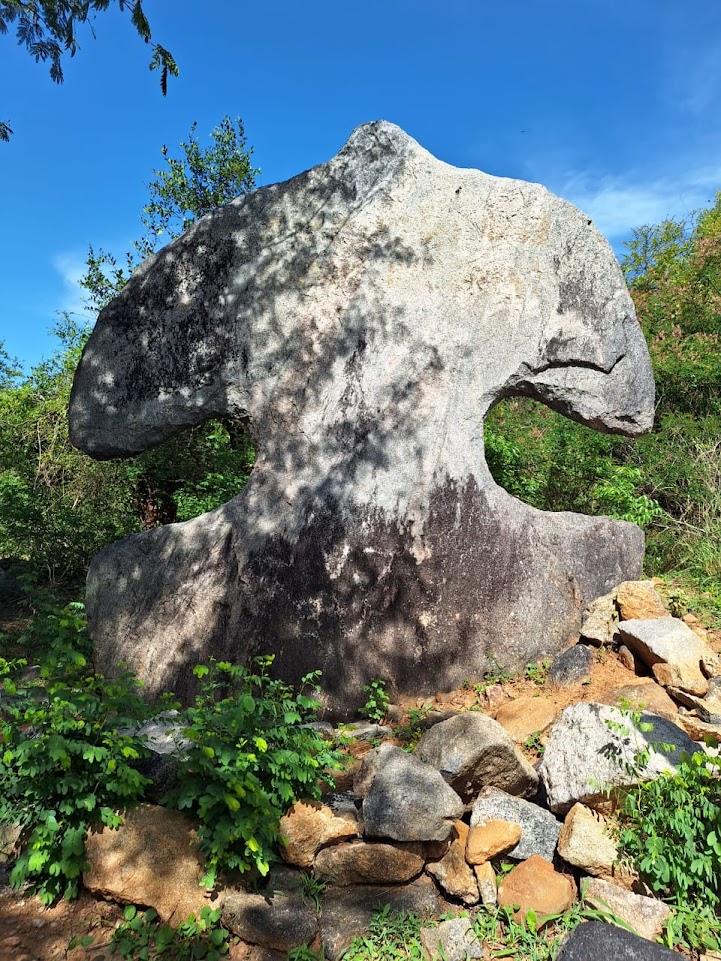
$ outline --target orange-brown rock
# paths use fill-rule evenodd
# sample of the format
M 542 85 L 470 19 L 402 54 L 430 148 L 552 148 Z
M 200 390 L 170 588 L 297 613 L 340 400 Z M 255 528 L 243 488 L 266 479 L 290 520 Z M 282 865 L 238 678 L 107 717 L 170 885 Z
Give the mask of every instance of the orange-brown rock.
M 501 705 L 496 713 L 495 718 L 501 725 L 516 744 L 524 744 L 530 735 L 548 728 L 555 718 L 556 714 L 556 709 L 550 701 L 542 697 L 526 696 L 520 696 Z
M 125 813 L 123 826 L 116 830 L 105 828 L 99 831 L 90 831 L 86 836 L 86 852 L 87 868 L 83 875 L 84 886 L 92 892 L 122 903 L 139 904 L 154 908 L 164 923 L 176 925 L 186 920 L 190 913 L 200 916 L 202 908 L 210 904 L 207 893 L 199 884 L 204 871 L 204 860 L 197 847 L 193 822 L 182 813 L 153 805 L 144 804 Z
M 532 855 L 529 859 L 516 866 L 501 882 L 498 888 L 498 903 L 500 907 L 515 907 L 514 919 L 520 920 L 531 911 L 535 912 L 538 924 L 543 924 L 548 917 L 566 911 L 573 903 L 576 893 L 575 886 L 569 878 L 556 871 L 551 863 L 537 855 Z
M 469 905 L 478 903 L 479 897 L 478 887 L 473 870 L 465 860 L 465 852 L 469 830 L 468 825 L 461 821 L 456 821 L 453 828 L 451 844 L 445 856 L 436 862 L 427 862 L 426 871 L 434 877 L 443 890 L 448 894 L 461 900 Z
M 468 836 L 465 853 L 466 861 L 473 866 L 486 862 L 499 855 L 506 853 L 516 846 L 520 840 L 522 832 L 520 825 L 509 821 L 497 819 L 491 819 L 477 823 L 471 827 Z
M 619 585 L 616 592 L 616 603 L 618 607 L 620 620 L 656 618 L 670 616 L 652 581 L 626 581 Z
M 323 849 L 316 856 L 313 867 L 314 874 L 324 880 L 337 885 L 405 883 L 420 875 L 424 865 L 423 846 L 419 843 L 394 844 L 390 843 L 358 841 L 338 844 Z
M 585 873 L 598 876 L 610 875 L 619 856 L 617 847 L 610 835 L 604 818 L 596 812 L 591 810 L 580 803 L 576 803 L 568 813 L 560 833 L 557 848 L 559 854 L 567 863 L 582 869 Z
M 300 801 L 295 804 L 286 815 L 281 818 L 279 827 L 282 840 L 280 852 L 286 862 L 305 868 L 311 867 L 318 851 L 328 844 L 358 837 L 358 822 L 346 815 L 337 816 L 330 808 L 315 801 Z
M 497 882 L 495 872 L 490 862 L 485 863 L 474 866 L 474 872 L 479 890 L 480 900 L 483 905 L 487 907 L 491 907 L 497 905 Z

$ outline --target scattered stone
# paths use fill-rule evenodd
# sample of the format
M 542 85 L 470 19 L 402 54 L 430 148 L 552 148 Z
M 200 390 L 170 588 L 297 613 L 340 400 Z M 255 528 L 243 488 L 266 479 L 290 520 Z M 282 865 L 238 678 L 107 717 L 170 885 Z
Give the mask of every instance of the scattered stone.
M 487 907 L 494 907 L 497 903 L 497 884 L 496 875 L 491 863 L 488 861 L 482 864 L 474 865 L 474 871 L 479 890 L 480 900 L 483 905 Z
M 433 881 L 424 875 L 408 885 L 394 886 L 373 886 L 329 887 L 321 895 L 321 915 L 320 924 L 322 941 L 327 961 L 337 961 L 349 946 L 353 938 L 366 933 L 376 912 L 388 904 L 393 912 L 406 911 L 420 915 L 441 913 L 443 906 Z
M 634 711 L 643 711 L 673 718 L 678 712 L 677 706 L 663 687 L 651 679 L 639 683 L 624 685 L 614 688 L 607 696 L 605 703 Z
M 577 802 L 569 811 L 560 832 L 557 848 L 558 853 L 567 863 L 579 868 L 588 874 L 597 876 L 610 875 L 619 856 L 617 847 L 609 833 L 604 819 L 600 815 Z
M 679 725 L 691 739 L 696 742 L 703 742 L 708 738 L 717 742 L 721 742 L 721 725 L 708 724 L 691 714 L 679 712 L 676 720 Z
M 706 678 L 710 681 L 713 679 L 721 679 L 721 655 L 709 648 L 701 657 L 701 668 Z
M 547 675 L 547 682 L 552 686 L 566 686 L 579 683 L 589 676 L 595 659 L 595 654 L 589 646 L 582 644 L 578 644 L 568 650 L 556 656 L 553 660 Z
M 420 760 L 438 770 L 463 801 L 470 803 L 484 785 L 494 786 L 516 796 L 534 795 L 538 787 L 538 775 L 517 749 L 501 725 L 480 712 L 467 712 L 435 725 L 422 738 L 415 753 Z
M 359 740 L 371 741 L 377 738 L 392 736 L 393 732 L 390 727 L 376 723 L 365 721 L 351 722 L 353 723 L 344 724 L 335 731 L 339 735 L 344 735 Z
M 427 961 L 435 961 L 439 956 L 448 961 L 466 961 L 483 958 L 483 948 L 474 933 L 470 919 L 466 917 L 461 917 L 443 921 L 433 926 L 425 926 L 421 928 L 420 939 Z
M 193 822 L 182 813 L 153 805 L 143 804 L 123 813 L 123 825 L 115 831 L 105 827 L 87 832 L 85 853 L 87 867 L 83 875 L 83 884 L 91 892 L 122 903 L 139 904 L 154 908 L 163 922 L 176 925 L 186 920 L 190 912 L 200 916 L 202 908 L 210 904 L 207 893 L 199 884 L 205 871 L 203 858 L 198 850 Z
M 355 884 L 383 884 L 407 882 L 420 874 L 424 866 L 423 846 L 418 842 L 407 844 L 370 843 L 358 841 L 338 844 L 323 849 L 316 856 L 313 869 L 315 875 L 331 883 L 344 886 Z
M 702 697 L 708 690 L 708 682 L 701 669 L 702 658 L 713 652 L 684 622 L 679 619 L 668 616 L 654 619 L 622 621 L 618 628 L 627 646 L 649 666 L 657 680 L 664 686 L 674 686 Z
M 539 772 L 546 789 L 548 805 L 551 811 L 565 815 L 578 800 L 592 808 L 606 799 L 610 790 L 653 778 L 666 771 L 674 770 L 683 753 L 692 754 L 698 749 L 686 734 L 666 718 L 645 713 L 641 715 L 641 724 L 651 723 L 653 729 L 647 732 L 633 726 L 632 718 L 616 708 L 592 702 L 573 704 L 564 710 L 548 736 Z M 651 751 L 647 766 L 632 775 L 628 770 L 637 766 L 637 753 L 646 750 Z M 673 750 L 669 752 L 657 750 L 653 743 L 673 744 Z
M 615 643 L 617 633 L 618 615 L 615 603 L 615 591 L 594 599 L 588 606 L 584 612 L 580 634 L 582 639 L 590 642 L 599 646 L 609 646 Z
M 507 853 L 517 845 L 521 838 L 522 831 L 519 823 L 497 819 L 476 822 L 470 829 L 467 840 L 465 856 L 468 863 L 472 865 L 479 865 L 489 861 L 493 858 Z
M 308 907 L 299 894 L 255 894 L 234 890 L 226 893 L 222 907 L 222 922 L 236 935 L 246 942 L 277 951 L 286 952 L 310 943 L 318 932 L 318 920 L 315 912 Z
M 515 669 L 563 649 L 591 599 L 641 572 L 644 537 L 638 526 L 608 518 L 535 510 L 495 484 L 484 461 L 482 421 L 489 408 L 509 391 L 527 394 L 596 429 L 633 436 L 651 429 L 654 412 L 654 383 L 648 350 L 612 248 L 586 215 L 540 186 L 440 163 L 398 127 L 380 120 L 358 128 L 337 156 L 305 173 L 219 207 L 146 261 L 99 317 L 76 372 L 68 414 L 72 442 L 98 458 L 135 454 L 211 417 L 248 417 L 264 454 L 239 498 L 192 520 L 135 534 L 98 554 L 88 571 L 87 610 L 98 670 L 112 675 L 119 661 L 131 662 L 151 698 L 171 684 L 179 698 L 191 695 L 193 666 L 215 652 L 241 664 L 260 646 L 275 657 L 274 672 L 293 684 L 318 664 L 318 643 L 308 643 L 309 631 L 322 640 L 324 697 L 330 714 L 347 717 L 365 698 L 360 687 L 378 676 L 407 695 L 458 687 L 465 677 L 482 675 L 489 653 Z
M 496 788 L 488 787 L 482 790 L 473 805 L 470 822 L 472 828 L 484 821 L 499 819 L 519 824 L 521 828 L 521 837 L 516 847 L 508 851 L 508 856 L 517 860 L 524 860 L 536 853 L 551 862 L 555 852 L 561 824 L 549 811 L 531 802 L 511 796 Z
M 709 698 L 708 695 L 704 698 L 700 698 L 675 687 L 670 686 L 667 690 L 670 695 L 681 705 L 696 712 L 697 716 L 705 723 L 713 725 L 721 725 L 721 702 L 716 698 Z
M 585 900 L 595 908 L 607 911 L 632 927 L 638 935 L 654 942 L 662 933 L 665 923 L 672 913 L 669 906 L 656 899 L 628 891 L 616 884 L 597 878 L 591 878 L 585 888 Z
M 441 841 L 449 836 L 454 821 L 462 815 L 464 807 L 461 799 L 446 782 L 438 771 L 423 762 L 416 755 L 410 755 L 396 747 L 384 745 L 371 765 L 376 769 L 363 801 L 362 810 L 364 833 L 367 837 L 391 838 L 398 841 L 435 840 Z
M 620 584 L 616 590 L 616 603 L 618 607 L 620 620 L 625 621 L 636 619 L 657 619 L 671 616 L 665 606 L 652 581 L 648 580 L 640 581 L 627 581 Z
M 588 921 L 580 924 L 565 937 L 557 957 L 557 961 L 625 961 L 678 961 L 678 954 L 658 944 L 652 943 L 617 926 L 596 921 Z
M 482 707 L 488 711 L 492 711 L 497 708 L 506 701 L 506 695 L 502 686 L 497 684 L 492 684 L 484 687 L 479 697 Z
M 327 806 L 316 801 L 299 801 L 280 819 L 279 830 L 281 838 L 280 853 L 286 862 L 305 868 L 311 868 L 318 851 L 328 844 L 357 837 L 359 832 L 357 821 L 345 815 L 338 816 Z
M 641 665 L 641 661 L 635 657 L 631 650 L 625 645 L 621 645 L 618 650 L 618 658 L 620 663 L 628 670 L 638 674 Z
M 453 827 L 451 843 L 447 853 L 438 861 L 429 861 L 426 865 L 427 872 L 434 877 L 446 893 L 461 900 L 466 904 L 470 905 L 478 903 L 479 897 L 478 887 L 473 870 L 466 861 L 465 854 L 469 830 L 468 826 L 462 821 L 456 821 Z
M 576 894 L 575 886 L 569 878 L 556 871 L 550 862 L 533 854 L 530 858 L 520 863 L 503 877 L 498 887 L 498 906 L 503 907 L 515 907 L 514 920 L 521 920 L 530 911 L 534 911 L 540 926 L 548 917 L 568 910 L 574 902 Z
M 554 720 L 556 716 L 556 709 L 550 700 L 542 697 L 526 696 L 520 696 L 514 699 L 504 702 L 494 717 L 516 744 L 524 744 L 531 735 L 546 730 Z
M 0 863 L 4 863 L 14 858 L 17 854 L 16 847 L 22 833 L 22 826 L 19 824 L 14 824 L 0 823 Z

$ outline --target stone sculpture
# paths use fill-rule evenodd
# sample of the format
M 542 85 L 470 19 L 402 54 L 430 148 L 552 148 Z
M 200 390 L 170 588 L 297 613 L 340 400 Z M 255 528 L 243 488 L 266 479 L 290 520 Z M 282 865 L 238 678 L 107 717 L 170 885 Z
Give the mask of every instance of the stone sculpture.
M 396 126 L 380 121 L 359 127 L 334 159 L 287 182 L 268 186 L 210 213 L 138 269 L 122 293 L 101 314 L 76 373 L 70 407 L 72 443 L 99 459 L 133 454 L 218 414 L 247 420 L 257 448 L 257 463 L 242 495 L 195 520 L 137 534 L 105 549 L 91 564 L 87 592 L 88 617 L 99 665 L 107 671 L 128 660 L 152 694 L 167 687 L 188 695 L 193 665 L 208 657 L 243 659 L 257 652 L 273 652 L 277 673 L 293 681 L 319 667 L 330 712 L 347 714 L 364 699 L 359 687 L 373 677 L 386 679 L 394 690 L 423 694 L 451 688 L 487 670 L 493 659 L 510 668 L 559 652 L 578 636 L 581 613 L 591 600 L 641 572 L 644 535 L 632 524 L 566 513 L 543 513 L 517 501 L 494 483 L 484 459 L 483 418 L 495 401 L 510 395 L 527 395 L 592 428 L 634 436 L 652 425 L 654 392 L 647 349 L 614 254 L 586 215 L 540 186 L 441 163 Z

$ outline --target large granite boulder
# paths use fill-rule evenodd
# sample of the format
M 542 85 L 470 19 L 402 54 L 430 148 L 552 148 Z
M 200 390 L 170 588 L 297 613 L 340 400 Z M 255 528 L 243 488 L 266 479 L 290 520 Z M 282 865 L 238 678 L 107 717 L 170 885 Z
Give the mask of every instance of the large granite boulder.
M 243 494 L 196 520 L 143 532 L 111 546 L 95 558 L 88 575 L 87 610 L 100 670 L 129 660 L 151 694 L 169 687 L 186 696 L 192 686 L 192 666 L 209 655 L 240 660 L 259 650 L 276 653 L 275 671 L 292 681 L 319 667 L 331 710 L 346 715 L 364 699 L 359 688 L 372 678 L 383 677 L 397 690 L 420 695 L 453 688 L 496 662 L 513 669 L 558 652 L 578 637 L 582 613 L 592 599 L 641 574 L 644 535 L 633 524 L 566 513 L 543 513 L 518 501 L 494 483 L 484 459 L 483 421 L 492 404 L 509 395 L 529 396 L 594 429 L 634 436 L 651 428 L 654 388 L 648 353 L 620 270 L 607 243 L 586 215 L 540 186 L 453 167 L 436 159 L 397 127 L 380 121 L 359 127 L 334 159 L 284 183 L 271 185 L 208 214 L 139 268 L 120 295 L 102 312 L 76 372 L 70 406 L 72 443 L 97 458 L 132 455 L 210 417 L 225 416 L 247 422 L 259 456 Z

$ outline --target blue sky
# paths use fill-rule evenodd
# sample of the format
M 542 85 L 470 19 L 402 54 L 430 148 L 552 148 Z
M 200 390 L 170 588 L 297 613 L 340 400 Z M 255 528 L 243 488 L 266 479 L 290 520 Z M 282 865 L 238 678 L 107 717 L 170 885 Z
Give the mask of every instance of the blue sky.
M 398 123 L 436 156 L 453 164 L 540 182 L 585 209 L 620 251 L 632 228 L 707 205 L 721 187 L 721 3 L 714 0 L 507 0 L 503 4 L 472 0 L 366 0 L 362 3 L 270 0 L 258 5 L 234 0 L 144 0 L 155 39 L 173 51 L 182 72 L 162 98 L 156 75 L 148 73 L 149 51 L 117 10 L 97 16 L 94 38 L 85 30 L 77 57 L 65 62 L 65 84 L 57 87 L 10 34 L 0 38 L 0 116 L 16 131 L 10 144 L 0 144 L 0 191 L 3 229 L 0 233 L 0 341 L 27 365 L 52 352 L 54 343 L 48 332 L 60 309 L 81 310 L 78 278 L 89 242 L 121 254 L 141 232 L 139 218 L 153 171 L 162 165 L 161 145 L 174 149 L 196 119 L 202 140 L 225 114 L 242 117 L 263 184 L 285 179 L 334 155 L 357 124 L 378 118 Z

